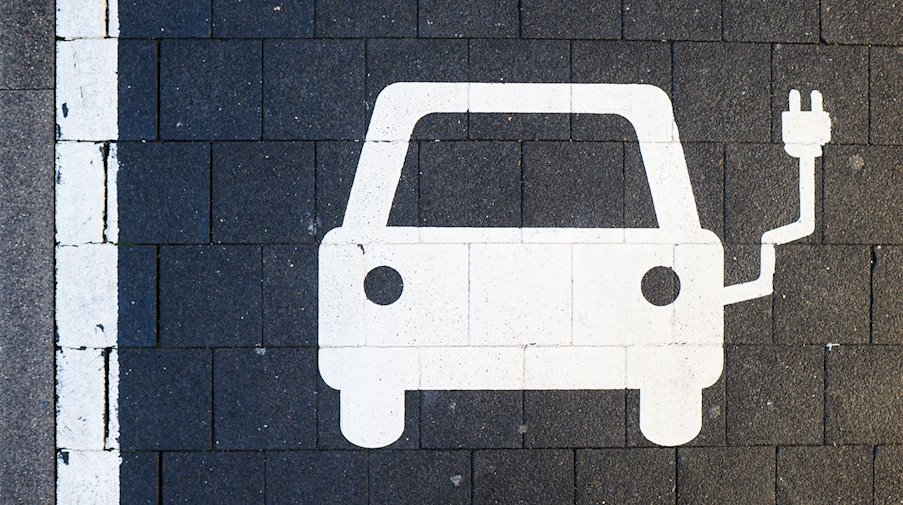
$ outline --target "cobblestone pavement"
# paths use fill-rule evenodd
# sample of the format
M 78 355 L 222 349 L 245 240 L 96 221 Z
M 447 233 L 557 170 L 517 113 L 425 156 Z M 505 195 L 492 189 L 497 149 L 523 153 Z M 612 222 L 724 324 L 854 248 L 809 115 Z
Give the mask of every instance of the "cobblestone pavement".
M 58 503 L 425 504 L 903 504 L 903 152 L 903 15 L 897 2 L 856 0 L 680 0 L 426 0 L 138 1 L 57 0 L 56 342 Z M 703 393 L 703 428 L 695 440 L 675 448 L 652 445 L 640 431 L 638 390 L 511 391 L 407 391 L 404 434 L 389 447 L 365 450 L 348 442 L 340 430 L 339 397 L 318 375 L 318 246 L 326 233 L 341 225 L 376 96 L 395 81 L 653 84 L 668 93 L 673 104 L 702 226 L 725 244 L 725 283 L 736 284 L 758 276 L 761 234 L 798 219 L 798 163 L 784 152 L 781 115 L 791 89 L 821 91 L 833 122 L 832 139 L 816 166 L 816 228 L 812 236 L 778 248 L 773 296 L 725 307 L 725 373 Z M 458 113 L 428 116 L 417 125 L 391 210 L 391 226 L 656 228 L 657 220 L 636 135 L 628 123 L 611 115 Z M 3 284 L 0 323 L 0 503 L 50 503 L 54 494 L 50 210 L 52 50 L 46 36 L 50 7 L 0 5 L 0 145 Z M 46 34 L 38 46 L 21 46 L 32 30 Z

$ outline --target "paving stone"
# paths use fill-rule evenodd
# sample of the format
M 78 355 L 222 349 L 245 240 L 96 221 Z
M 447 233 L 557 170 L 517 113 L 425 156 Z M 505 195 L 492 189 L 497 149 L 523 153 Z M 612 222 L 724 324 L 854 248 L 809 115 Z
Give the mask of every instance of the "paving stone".
M 536 503 L 573 503 L 575 490 L 574 483 L 574 452 L 570 450 L 496 450 L 474 452 L 474 505 L 492 504 L 497 505 Z
M 157 293 L 157 252 L 154 246 L 120 246 L 118 250 L 118 325 L 117 343 L 119 347 L 139 346 L 151 347 L 156 345 Z
M 158 83 L 157 68 L 157 46 L 154 41 L 121 39 L 118 43 L 118 140 L 153 140 L 157 138 Z
M 616 0 L 526 0 L 521 3 L 521 26 L 522 36 L 526 38 L 610 39 L 619 39 L 621 34 L 621 4 Z
M 313 242 L 316 233 L 315 212 L 315 153 L 313 143 L 293 142 L 240 142 L 236 143 L 218 143 L 213 146 L 212 202 L 213 240 L 217 242 L 236 243 L 286 243 Z
M 748 445 L 820 444 L 823 438 L 824 354 L 821 346 L 794 347 L 784 346 L 729 346 L 727 350 L 726 389 L 727 408 L 726 415 L 726 439 L 729 446 Z
M 317 250 L 316 246 L 277 246 L 265 247 L 263 251 L 263 341 L 266 346 L 315 346 L 317 341 L 318 289 Z
M 161 42 L 160 49 L 160 135 L 163 140 L 253 140 L 261 137 L 261 42 L 249 40 L 177 40 Z
M 54 2 L 49 0 L 30 2 L 4 2 L 0 7 L 0 89 L 52 89 L 54 81 Z
M 250 246 L 199 246 L 195 247 L 162 247 L 160 253 L 160 340 L 162 345 L 169 347 L 198 346 L 255 346 L 261 343 L 261 264 L 260 249 Z
M 625 0 L 623 5 L 624 17 L 624 34 L 626 39 L 716 41 L 721 39 L 721 2 L 716 0 L 708 0 L 692 2 L 676 2 L 665 0 Z
M 774 142 L 782 142 L 782 130 L 781 114 L 788 109 L 788 95 L 791 89 L 798 89 L 803 96 L 802 101 L 804 111 L 811 109 L 809 93 L 814 89 L 821 91 L 824 99 L 824 110 L 829 112 L 831 119 L 831 141 L 837 143 L 868 143 L 869 116 L 868 111 L 868 75 L 868 48 L 861 47 L 784 44 L 776 44 L 774 48 L 774 92 L 772 96 L 772 134 Z
M 707 505 L 705 504 L 719 505 L 729 503 L 738 505 L 747 504 L 753 505 L 765 503 L 775 503 L 775 453 L 772 447 L 748 447 L 726 448 L 714 447 L 710 448 L 678 448 L 678 504 Z
M 119 208 L 119 241 L 126 243 L 204 243 L 209 241 L 210 155 L 208 145 L 197 143 L 118 143 L 117 147 L 118 159 L 117 187 Z
M 198 349 L 121 349 L 119 353 L 120 379 L 119 401 L 120 447 L 124 450 L 208 450 L 211 446 L 211 357 L 209 351 Z
M 480 38 L 517 37 L 519 33 L 519 0 L 419 0 L 419 36 L 424 37 L 457 38 Z
M 872 503 L 872 451 L 870 447 L 849 446 L 847 447 L 782 447 L 778 449 L 777 464 L 777 504 L 815 503 L 829 505 L 863 505 Z
M 155 452 L 128 452 L 121 454 L 122 462 L 119 468 L 119 475 L 120 503 L 132 505 L 159 505 L 159 454 Z
M 897 446 L 881 446 L 875 448 L 874 469 L 874 505 L 887 505 L 903 503 L 903 447 Z
M 523 406 L 523 393 L 519 391 L 421 391 L 421 447 L 426 448 L 516 448 L 521 447 L 523 426 L 522 418 Z
M 490 226 L 521 226 L 521 165 L 520 148 L 517 142 L 431 142 L 420 144 L 420 215 L 423 226 L 485 227 Z
M 375 505 L 421 504 L 438 503 L 453 505 L 469 505 L 471 501 L 471 454 L 467 451 L 380 451 L 371 453 L 369 463 L 369 480 L 370 504 Z
M 569 82 L 570 49 L 568 41 L 532 40 L 475 40 L 470 42 L 469 62 L 470 66 L 470 80 L 478 82 Z M 469 136 L 474 139 L 569 139 L 569 118 L 567 114 L 488 114 L 470 114 Z
M 727 409 L 724 374 L 714 385 L 703 390 L 702 399 L 703 424 L 700 433 L 691 441 L 685 445 L 692 446 L 725 446 L 725 413 Z M 640 430 L 639 418 L 640 414 L 639 402 L 641 392 L 637 390 L 628 390 L 626 400 L 626 439 L 628 447 L 657 447 L 653 443 L 647 440 Z
M 724 318 L 725 322 L 725 342 L 729 344 L 745 344 L 766 345 L 772 343 L 772 297 L 771 295 L 725 306 Z M 759 246 L 727 245 L 725 249 L 725 266 L 726 274 L 725 285 L 732 285 L 753 280 L 758 277 L 760 270 L 760 257 L 761 251 Z
M 903 80 L 903 48 L 876 47 L 871 49 L 869 101 L 869 108 L 871 115 L 871 141 L 880 144 L 903 144 L 903 97 L 903 93 L 900 89 L 899 83 Z M 903 20 L 899 30 L 903 32 Z
M 463 40 L 397 39 L 367 40 L 367 94 L 368 108 L 371 113 L 378 94 L 389 84 L 409 81 L 456 82 L 467 79 L 468 71 L 468 42 Z M 430 115 L 421 119 L 416 126 L 412 137 L 418 139 L 433 139 L 440 140 L 463 139 L 467 137 L 467 114 L 440 114 Z
M 524 400 L 525 448 L 608 447 L 621 447 L 625 444 L 624 411 L 624 390 L 610 391 L 526 391 Z
M 724 38 L 729 41 L 756 42 L 814 43 L 819 41 L 819 0 L 724 0 L 723 12 Z
M 670 505 L 675 503 L 675 450 L 666 448 L 635 448 L 623 449 L 576 450 L 576 475 L 577 503 L 581 505 L 612 504 L 635 505 Z
M 417 0 L 383 0 L 364 2 L 357 2 L 353 0 L 317 0 L 316 16 L 317 20 L 317 36 L 322 37 L 411 37 L 417 36 Z
M 899 422 L 899 414 L 903 405 L 903 400 L 898 393 L 903 383 L 903 348 L 895 346 L 841 346 L 828 352 L 827 369 L 828 378 L 826 395 L 827 423 L 827 442 L 835 445 L 899 443 L 903 440 L 903 427 Z
M 264 138 L 280 140 L 348 140 L 363 139 L 365 131 L 365 71 L 364 42 L 352 40 L 323 40 L 319 41 L 284 40 L 264 42 Z
M 899 309 L 903 303 L 903 249 L 896 247 L 888 247 L 876 246 L 873 253 L 872 265 L 873 273 L 872 328 L 873 344 L 903 344 L 903 313 Z
M 527 142 L 522 145 L 524 178 L 523 193 L 523 211 L 524 227 L 582 227 L 615 228 L 623 227 L 623 151 L 621 143 L 573 142 Z
M 764 142 L 770 140 L 770 52 L 767 44 L 724 44 L 678 43 L 674 45 L 674 71 L 673 99 L 682 141 L 719 141 Z
M 155 2 L 148 2 L 140 0 L 126 0 L 118 2 L 120 33 L 121 38 L 201 38 L 210 36 L 211 13 L 212 2 L 208 0 L 163 0 Z
M 214 434 L 215 448 L 229 450 L 291 449 L 316 448 L 317 429 L 316 400 L 316 352 L 312 349 L 262 348 L 253 349 L 221 349 L 214 352 Z
M 893 2 L 876 2 L 868 0 L 821 0 L 821 11 L 822 37 L 827 43 L 853 44 L 900 44 L 903 40 L 903 18 L 899 14 L 899 6 Z
M 870 336 L 870 271 L 871 257 L 869 248 L 860 246 L 815 246 L 785 245 L 777 249 L 777 270 L 774 283 L 774 342 L 783 344 L 826 343 L 868 344 Z
M 774 144 L 731 144 L 726 147 L 725 162 L 725 239 L 732 244 L 760 245 L 763 233 L 796 221 L 800 212 L 799 187 L 799 161 L 785 153 L 783 146 Z M 796 241 L 804 243 L 819 243 L 821 239 L 822 219 L 823 213 L 820 203 L 822 199 L 822 165 L 816 160 L 815 187 L 815 232 Z M 760 263 L 756 257 L 755 266 Z M 779 263 L 778 270 L 783 267 Z
M 362 147 L 362 142 L 317 142 L 317 236 L 322 237 L 333 228 L 340 226 L 344 218 L 346 208 Z M 419 183 L 418 166 L 419 151 L 417 143 L 411 143 L 402 171 L 391 209 L 388 224 L 392 226 L 416 226 L 418 222 L 418 187 Z
M 614 41 L 572 41 L 572 76 L 574 82 L 586 83 L 637 84 L 651 84 L 657 86 L 669 94 L 671 89 L 671 44 L 656 42 Z M 574 114 L 572 122 L 574 140 L 636 140 L 635 130 L 626 119 L 613 115 Z
M 167 505 L 181 503 L 238 503 L 250 505 L 263 505 L 265 501 L 265 456 L 261 453 L 218 453 L 164 453 L 162 469 L 162 504 Z
M 268 505 L 288 505 L 314 503 L 320 505 L 365 505 L 368 501 L 368 472 L 367 453 L 363 451 L 309 451 L 295 452 L 282 451 L 267 453 L 266 470 L 266 492 Z
M 314 10 L 315 0 L 283 0 L 277 3 L 239 0 L 213 0 L 213 36 L 219 38 L 305 38 L 314 36 Z
M 339 391 L 333 389 L 320 380 L 317 387 L 317 396 L 318 434 L 317 445 L 319 449 L 355 449 L 358 447 L 348 441 L 341 432 L 340 425 L 340 396 Z M 405 428 L 400 438 L 386 448 L 390 449 L 418 449 L 420 442 L 420 391 L 406 391 L 405 396 Z
M 903 190 L 903 165 L 900 161 L 903 154 L 903 148 L 887 146 L 829 146 L 825 155 L 825 198 L 824 203 L 825 241 L 831 243 L 854 244 L 885 244 L 900 243 L 903 235 L 903 223 L 899 218 L 903 210 L 899 196 Z
M 712 231 L 723 240 L 723 211 L 724 207 L 723 196 L 724 171 L 723 150 L 721 144 L 699 143 L 686 143 L 683 147 L 701 225 L 705 229 Z M 625 198 L 624 219 L 626 227 L 658 227 L 654 205 L 649 187 L 648 177 L 637 142 L 625 145 Z

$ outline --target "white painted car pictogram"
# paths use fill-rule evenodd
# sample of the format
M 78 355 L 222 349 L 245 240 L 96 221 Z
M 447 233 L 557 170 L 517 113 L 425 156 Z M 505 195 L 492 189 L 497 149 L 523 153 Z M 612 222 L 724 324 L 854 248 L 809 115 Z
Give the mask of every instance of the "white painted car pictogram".
M 761 276 L 752 282 L 724 287 L 724 249 L 717 235 L 701 227 L 669 96 L 656 86 L 603 84 L 394 83 L 378 96 L 342 225 L 326 234 L 319 248 L 319 369 L 324 382 L 340 391 L 341 429 L 348 440 L 362 447 L 382 447 L 400 438 L 404 429 L 404 393 L 408 390 L 495 390 L 640 389 L 640 429 L 651 442 L 671 446 L 689 442 L 701 431 L 701 391 L 716 382 L 723 369 L 723 305 L 771 294 L 775 246 L 811 234 L 814 228 L 814 160 L 830 137 L 830 118 L 821 109 L 821 94 L 812 92 L 812 111 L 801 111 L 799 92 L 792 92 L 790 109 L 782 118 L 787 152 L 800 159 L 801 214 L 799 221 L 763 235 Z M 469 112 L 500 113 L 564 113 L 617 114 L 628 120 L 636 131 L 660 228 L 650 229 L 389 227 L 387 221 L 414 126 L 425 114 Z M 679 281 L 680 291 L 670 304 L 654 305 L 644 297 L 641 287 L 644 276 L 655 268 L 671 269 Z M 364 288 L 368 277 L 389 272 L 404 283 L 397 300 L 369 301 Z

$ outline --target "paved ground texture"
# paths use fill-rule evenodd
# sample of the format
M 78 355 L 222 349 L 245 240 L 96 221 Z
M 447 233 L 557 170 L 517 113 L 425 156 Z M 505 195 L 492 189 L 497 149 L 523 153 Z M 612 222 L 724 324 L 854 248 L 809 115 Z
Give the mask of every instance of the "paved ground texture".
M 56 213 L 58 273 L 81 260 L 114 269 L 111 280 L 89 268 L 74 288 L 58 277 L 57 305 L 83 299 L 70 294 L 114 288 L 114 302 L 79 305 L 99 321 L 81 338 L 77 319 L 57 313 L 57 363 L 61 418 L 54 459 L 51 290 L 52 44 L 45 30 L 53 15 L 45 1 L 0 6 L 0 250 L 3 263 L 0 324 L 0 503 L 52 503 L 57 463 L 67 496 L 108 497 L 99 487 L 74 492 L 71 482 L 115 482 L 121 504 L 655 504 L 903 504 L 903 112 L 903 18 L 898 2 L 855 0 L 701 0 L 436 0 L 122 1 L 93 19 L 58 30 L 60 54 L 84 40 L 98 40 L 97 74 L 119 75 L 109 96 L 101 86 L 78 103 L 57 103 L 58 200 L 96 210 L 94 215 Z M 725 372 L 704 394 L 702 432 L 678 449 L 654 446 L 640 433 L 638 391 L 408 391 L 405 433 L 387 449 L 362 450 L 346 441 L 339 429 L 339 395 L 317 375 L 317 247 L 324 234 L 341 223 L 375 97 L 390 82 L 427 81 L 650 83 L 672 98 L 702 223 L 725 243 L 726 283 L 746 281 L 757 275 L 760 235 L 797 218 L 797 165 L 783 150 L 780 119 L 790 89 L 819 89 L 833 121 L 833 138 L 817 164 L 816 233 L 778 249 L 774 296 L 727 307 L 725 318 Z M 656 216 L 634 134 L 624 120 L 576 114 L 452 114 L 427 117 L 416 129 L 390 216 L 392 225 L 462 227 L 655 227 Z M 73 198 L 66 180 L 74 172 L 89 193 Z M 93 99 L 92 121 L 73 123 Z M 81 386 L 99 394 L 70 402 Z M 25 44 L 27 35 L 43 30 L 40 45 Z

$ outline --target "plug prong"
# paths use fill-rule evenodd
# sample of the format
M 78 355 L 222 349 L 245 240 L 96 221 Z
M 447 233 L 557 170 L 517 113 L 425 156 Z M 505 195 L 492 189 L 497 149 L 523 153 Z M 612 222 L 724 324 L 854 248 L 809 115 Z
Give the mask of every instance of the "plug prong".
M 799 91 L 795 89 L 792 89 L 789 94 L 789 105 L 788 110 L 791 112 L 801 112 L 801 96 Z
M 820 91 L 816 90 L 813 90 L 810 95 L 811 99 L 811 107 L 812 111 L 823 112 L 823 97 Z

